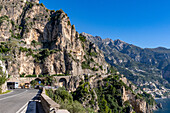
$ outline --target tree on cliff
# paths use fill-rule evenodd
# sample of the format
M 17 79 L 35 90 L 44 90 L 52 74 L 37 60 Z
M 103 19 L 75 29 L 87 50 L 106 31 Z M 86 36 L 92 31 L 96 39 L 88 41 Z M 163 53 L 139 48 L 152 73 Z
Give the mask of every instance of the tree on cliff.
M 1 87 L 5 82 L 7 79 L 7 78 L 2 69 L 3 69 L 0 65 L 0 93 L 2 93 L 2 91 Z

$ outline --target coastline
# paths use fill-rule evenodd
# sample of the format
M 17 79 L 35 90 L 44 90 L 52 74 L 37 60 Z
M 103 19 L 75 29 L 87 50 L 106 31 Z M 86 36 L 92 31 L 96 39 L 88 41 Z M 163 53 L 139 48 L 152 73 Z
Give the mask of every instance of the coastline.
M 170 113 L 170 106 L 169 108 L 170 104 L 170 98 L 159 98 L 155 99 L 156 103 L 159 104 L 161 103 L 162 107 L 162 109 L 158 108 L 158 109 L 153 111 L 153 113 Z
M 155 100 L 166 99 L 170 99 L 169 97 L 164 97 L 160 98 L 154 98 Z

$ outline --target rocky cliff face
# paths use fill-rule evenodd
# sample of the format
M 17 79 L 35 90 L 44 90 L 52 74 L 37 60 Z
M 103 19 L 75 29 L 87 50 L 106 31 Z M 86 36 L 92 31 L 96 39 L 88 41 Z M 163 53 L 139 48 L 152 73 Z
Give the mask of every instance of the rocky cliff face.
M 146 96 L 144 92 L 130 82 L 127 78 L 122 75 L 119 74 L 115 74 L 115 75 L 104 76 L 98 77 L 100 76 L 93 76 L 85 77 L 83 80 L 86 82 L 83 84 L 81 84 L 75 92 L 77 99 L 79 96 L 79 99 L 78 100 L 83 103 L 84 107 L 92 107 L 94 110 L 102 112 L 107 112 L 107 110 L 109 111 L 109 109 L 113 112 L 124 112 L 131 113 L 135 111 L 137 113 L 152 113 L 154 106 L 155 108 L 155 104 L 154 100 L 151 95 Z M 89 93 L 85 92 L 84 91 L 84 95 L 81 95 L 77 92 L 82 92 L 83 88 L 87 88 Z M 109 108 L 108 108 L 103 104 L 102 105 L 102 101 L 105 101 L 107 104 Z M 95 103 L 91 105 L 91 102 L 93 102 Z
M 163 71 L 163 76 L 166 80 L 170 81 L 170 64 L 166 66 Z
M 79 36 L 79 34 L 76 30 L 74 25 L 71 25 L 70 20 L 66 13 L 62 10 L 54 11 L 48 10 L 43 4 L 39 4 L 37 0 L 8 0 L 2 0 L 0 3 L 0 27 L 1 31 L 0 35 L 1 39 L 2 54 L 4 58 L 8 56 L 10 59 L 6 59 L 6 66 L 9 73 L 11 75 L 14 77 L 19 77 L 19 75 L 30 75 L 34 74 L 38 75 L 43 74 L 41 75 L 47 74 L 51 75 L 58 74 L 72 75 L 93 74 L 103 74 L 107 73 L 107 69 L 108 65 L 103 57 L 104 56 L 96 46 L 88 41 L 87 41 L 85 37 Z
M 101 37 L 97 36 L 93 36 L 86 33 L 80 33 L 84 36 L 90 41 L 96 44 L 104 53 L 106 61 L 110 64 L 118 68 L 119 71 L 125 75 L 128 79 L 132 81 L 139 86 L 143 87 L 142 84 L 147 84 L 151 82 L 155 84 L 158 88 L 162 86 L 163 84 L 166 88 L 170 88 L 170 86 L 167 80 L 169 80 L 168 70 L 166 67 L 170 62 L 169 57 L 170 59 L 170 50 L 165 48 L 159 47 L 160 48 L 150 49 L 149 48 L 143 49 L 141 48 L 127 43 L 120 40 L 119 39 L 114 41 L 113 40 L 108 38 L 106 39 L 101 39 Z M 145 87 L 148 88 L 149 86 Z
M 9 73 L 13 78 L 18 78 L 21 74 L 22 76 L 33 75 L 57 75 L 61 74 L 68 75 L 73 75 L 73 76 L 69 83 L 70 85 L 69 90 L 76 90 L 74 86 L 78 87 L 80 79 L 78 76 L 84 74 L 92 77 L 90 84 L 82 85 L 89 89 L 85 92 L 92 92 L 85 95 L 88 97 L 82 97 L 87 100 L 83 103 L 85 107 L 90 101 L 91 105 L 88 107 L 93 107 L 96 111 L 99 110 L 97 97 L 99 97 L 94 89 L 100 80 L 102 80 L 105 75 L 107 78 L 108 69 L 109 65 L 105 61 L 104 55 L 100 49 L 93 43 L 89 41 L 87 37 L 76 32 L 75 26 L 71 24 L 70 19 L 64 11 L 60 10 L 57 11 L 49 10 L 42 4 L 39 4 L 39 0 L 0 0 L 0 42 L 1 40 L 0 48 L 0 52 L 3 59 L 5 63 L 5 67 Z M 118 83 L 118 93 L 122 94 L 122 87 L 119 87 L 119 81 L 121 85 L 123 83 L 119 80 L 117 80 L 113 83 Z M 123 94 L 124 94 L 123 98 L 129 99 L 124 89 Z M 101 37 L 95 37 L 97 41 L 101 41 Z M 106 82 L 102 81 L 102 87 L 106 86 Z M 84 78 L 85 82 L 88 81 L 87 78 Z M 143 104 L 144 109 L 148 109 Z M 119 102 L 120 106 L 121 106 L 122 102 Z M 93 98 L 96 101 L 92 101 Z M 94 105 L 91 103 L 95 102 Z M 77 84 L 74 82 L 77 81 Z M 122 95 L 119 95 L 120 98 Z

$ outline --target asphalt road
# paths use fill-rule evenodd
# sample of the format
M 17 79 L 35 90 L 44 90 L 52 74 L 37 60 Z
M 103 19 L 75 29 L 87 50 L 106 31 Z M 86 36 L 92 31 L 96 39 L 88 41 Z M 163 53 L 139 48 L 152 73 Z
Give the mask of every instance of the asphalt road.
M 33 99 L 37 94 L 38 92 L 38 90 L 32 89 L 14 89 L 16 90 L 12 90 L 14 91 L 8 94 L 2 95 L 0 95 L 0 113 L 17 113 L 25 104 L 26 106 L 26 103 Z

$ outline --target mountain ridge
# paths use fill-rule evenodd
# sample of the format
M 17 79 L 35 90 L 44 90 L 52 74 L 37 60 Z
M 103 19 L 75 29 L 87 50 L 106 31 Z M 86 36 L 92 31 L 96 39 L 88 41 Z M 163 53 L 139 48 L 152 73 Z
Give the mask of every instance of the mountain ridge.
M 134 83 L 139 86 L 148 82 L 152 82 L 151 81 L 158 86 L 160 86 L 162 85 L 168 88 L 170 88 L 168 81 L 170 82 L 168 73 L 169 73 L 168 69 L 168 64 L 170 64 L 170 59 L 169 61 L 170 55 L 170 49 L 165 48 L 161 47 L 155 48 L 143 48 L 136 46 L 132 44 L 129 44 L 119 39 L 113 40 L 108 38 L 106 39 L 102 39 L 100 36 L 100 40 L 96 40 L 96 36 L 86 35 L 84 35 L 87 39 L 96 44 L 99 48 L 99 49 L 103 51 L 105 56 L 106 61 L 113 66 L 117 67 L 119 71 L 126 75 L 126 77 Z M 156 82 L 158 79 L 159 83 Z M 127 74 L 127 73 L 129 73 L 128 77 Z M 82 35 L 85 34 L 84 32 Z M 167 65 L 167 69 L 166 67 Z M 148 77 L 148 81 L 147 79 Z
M 0 55 L 2 59 L 7 71 L 11 75 L 8 81 L 13 82 L 18 81 L 19 85 L 24 81 L 19 81 L 20 79 L 30 77 L 35 77 L 54 78 L 54 76 L 68 76 L 72 78 L 71 83 L 72 84 L 68 84 L 74 96 L 79 98 L 75 100 L 80 102 L 85 107 L 93 107 L 95 111 L 104 112 L 112 112 L 113 110 L 117 112 L 126 112 L 130 113 L 136 111 L 136 112 L 151 113 L 156 104 L 152 96 L 142 91 L 137 87 L 129 81 L 121 74 L 117 71 L 115 67 L 110 66 L 106 61 L 103 52 L 95 44 L 91 42 L 85 37 L 77 32 L 75 26 L 71 24 L 70 20 L 66 13 L 61 9 L 56 11 L 47 9 L 43 4 L 39 4 L 39 0 L 0 0 L 1 7 L 0 12 Z M 122 48 L 127 45 L 125 44 L 122 46 L 118 46 L 113 50 L 118 53 L 118 50 L 122 50 Z M 122 57 L 125 61 L 128 56 L 121 53 Z M 59 98 L 64 100 L 68 95 L 63 97 L 64 94 L 62 93 L 62 98 Z M 95 37 L 100 43 L 101 37 Z M 117 59 L 119 60 L 115 62 L 123 62 L 123 59 Z M 65 81 L 59 81 L 59 83 L 65 84 Z M 86 35 L 90 38 L 93 38 L 92 35 Z M 128 60 L 132 60 L 129 56 Z M 121 42 L 117 42 L 121 45 Z M 69 95 L 72 95 L 70 92 Z M 54 81 L 50 79 L 50 81 Z

